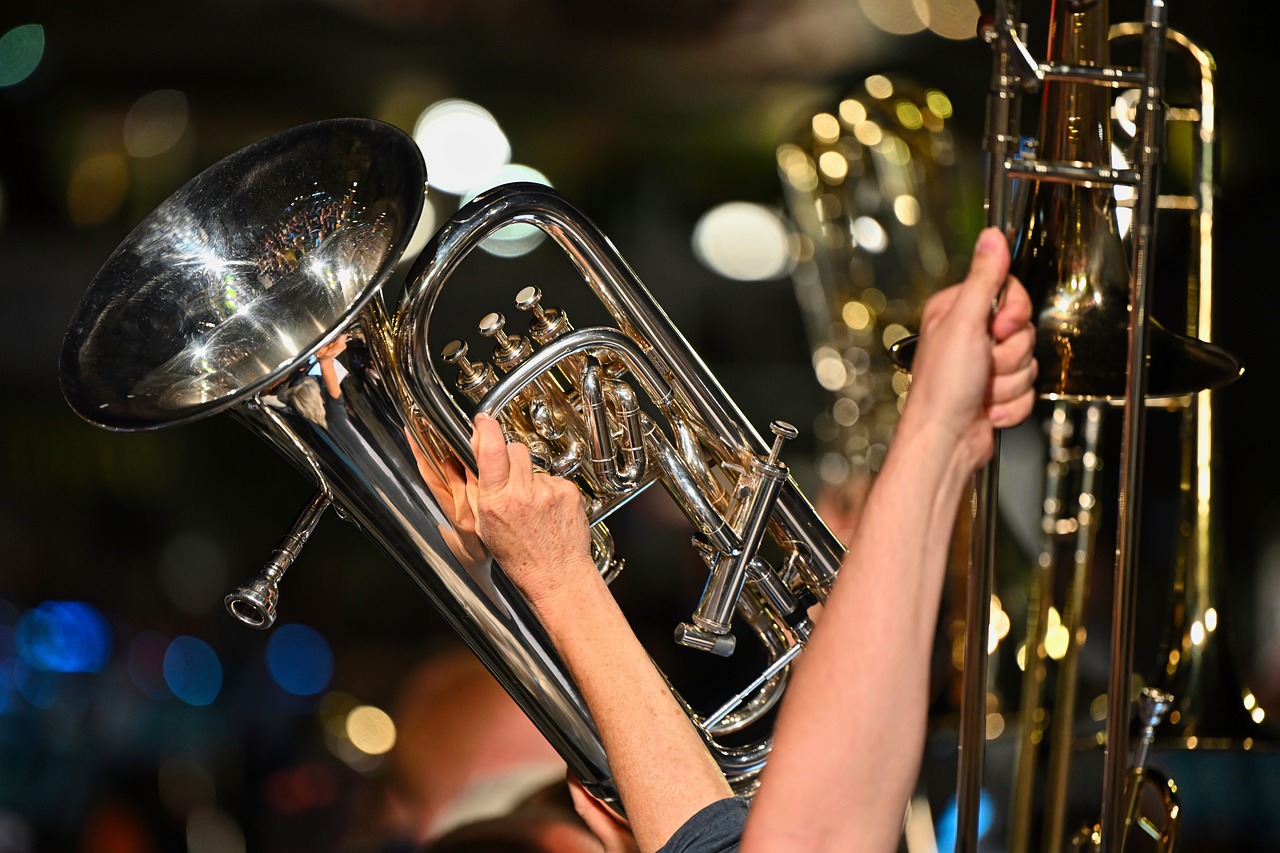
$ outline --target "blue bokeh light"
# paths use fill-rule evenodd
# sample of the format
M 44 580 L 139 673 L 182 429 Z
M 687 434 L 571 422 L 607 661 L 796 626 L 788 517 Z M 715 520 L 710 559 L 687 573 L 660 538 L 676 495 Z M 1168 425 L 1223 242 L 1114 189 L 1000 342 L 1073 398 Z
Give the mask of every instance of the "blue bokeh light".
M 329 644 L 321 634 L 312 628 L 299 624 L 288 624 L 276 628 L 267 646 L 266 659 L 268 670 L 273 678 L 280 687 L 291 694 L 304 696 L 317 694 L 327 688 L 333 673 L 333 655 Z
M 12 649 L 14 628 L 0 623 L 0 716 L 14 711 L 16 690 L 15 677 L 15 669 L 19 663 Z
M 936 828 L 937 849 L 942 853 L 952 853 L 956 848 L 958 828 L 958 804 L 954 794 L 946 803 L 937 821 Z M 990 829 L 995 819 L 995 802 L 986 789 L 981 789 L 979 793 L 977 834 L 980 840 Z
M 30 705 L 43 710 L 51 709 L 62 692 L 63 681 L 65 677 L 58 673 L 29 666 L 20 658 L 14 661 L 12 672 L 12 682 L 15 689 Z
M 190 636 L 179 636 L 171 641 L 164 655 L 163 668 L 165 680 L 170 690 L 182 701 L 195 706 L 203 706 L 212 703 L 221 689 L 223 677 L 221 664 L 216 653 L 209 644 L 198 638 Z
M 19 618 L 15 637 L 18 656 L 33 669 L 51 672 L 100 672 L 108 661 L 112 645 L 110 630 L 105 618 L 97 609 L 83 602 L 71 601 L 47 601 L 27 611 Z

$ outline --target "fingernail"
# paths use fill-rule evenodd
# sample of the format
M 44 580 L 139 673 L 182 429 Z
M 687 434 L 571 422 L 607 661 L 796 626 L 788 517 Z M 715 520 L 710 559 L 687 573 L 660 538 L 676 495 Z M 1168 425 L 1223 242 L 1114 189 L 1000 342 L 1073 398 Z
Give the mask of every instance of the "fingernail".
M 994 251 L 999 245 L 999 241 L 1004 239 L 998 230 L 989 228 L 983 230 L 977 242 L 975 251 L 982 253 Z
M 486 420 L 493 420 L 492 416 L 484 412 L 476 412 L 474 419 L 475 421 Z

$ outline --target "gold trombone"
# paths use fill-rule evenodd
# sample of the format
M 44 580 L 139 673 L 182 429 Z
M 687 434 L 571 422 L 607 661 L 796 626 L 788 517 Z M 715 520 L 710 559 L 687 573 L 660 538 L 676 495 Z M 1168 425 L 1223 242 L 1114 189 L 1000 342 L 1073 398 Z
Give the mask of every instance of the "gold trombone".
M 1037 315 L 1041 397 L 1054 401 L 1044 504 L 1044 542 L 1028 597 L 1027 635 L 1009 844 L 1012 850 L 1029 850 L 1033 810 L 1040 807 L 1045 850 L 1059 850 L 1065 839 L 1067 769 L 1073 747 L 1078 668 L 1085 635 L 1081 613 L 1095 560 L 1096 478 L 1101 423 L 1107 412 L 1122 407 L 1115 563 L 1111 579 L 1110 640 L 1105 716 L 1101 820 L 1077 835 L 1073 843 L 1120 851 L 1142 836 L 1168 851 L 1176 838 L 1177 804 L 1172 788 L 1144 764 L 1156 729 L 1181 700 L 1154 683 L 1137 692 L 1141 736 L 1130 757 L 1129 730 L 1134 692 L 1134 633 L 1143 457 L 1149 405 L 1184 407 L 1205 422 L 1197 430 L 1197 465 L 1208 466 L 1208 391 L 1233 381 L 1243 371 L 1234 356 L 1195 335 L 1209 327 L 1208 255 L 1202 254 L 1197 309 L 1190 312 L 1186 336 L 1166 330 L 1150 314 L 1156 206 L 1179 206 L 1158 195 L 1167 117 L 1163 89 L 1166 51 L 1182 38 L 1168 34 L 1163 3 L 1147 3 L 1145 20 L 1109 34 L 1140 41 L 1141 65 L 1130 68 L 1110 64 L 1107 3 L 1054 1 L 1048 62 L 1033 59 L 1016 2 L 1000 2 L 984 34 L 995 51 L 988 110 L 988 224 L 1003 226 L 1015 241 L 1014 271 L 1029 289 Z M 987 682 L 987 637 L 994 576 L 995 462 L 976 480 L 960 741 L 958 850 L 977 850 L 978 797 L 983 775 Z M 1108 92 L 1113 89 L 1136 94 L 1133 113 L 1130 163 L 1112 165 Z M 1038 136 L 1029 147 L 1020 132 L 1023 94 L 1042 88 L 1044 93 Z M 1197 238 L 1211 238 L 1212 204 L 1206 198 L 1202 171 Z M 1115 207 L 1118 188 L 1132 191 L 1129 233 L 1119 231 Z M 1041 745 L 1049 739 L 1048 788 L 1039 799 L 1034 789 Z M 1055 569 L 1058 542 L 1069 540 L 1073 566 L 1064 580 Z M 1058 659 L 1054 709 L 1044 703 L 1049 656 Z M 1052 618 L 1063 647 L 1052 656 L 1046 648 Z M 1024 211 L 1015 202 L 1015 184 L 1028 190 Z M 1066 587 L 1061 609 L 1049 606 L 1056 588 Z M 1196 526 L 1207 537 L 1207 497 Z M 1164 806 L 1163 814 L 1147 814 L 1143 802 Z M 1077 484 L 1075 506 L 1068 511 L 1068 492 Z M 899 358 L 909 359 L 910 341 L 898 348 Z

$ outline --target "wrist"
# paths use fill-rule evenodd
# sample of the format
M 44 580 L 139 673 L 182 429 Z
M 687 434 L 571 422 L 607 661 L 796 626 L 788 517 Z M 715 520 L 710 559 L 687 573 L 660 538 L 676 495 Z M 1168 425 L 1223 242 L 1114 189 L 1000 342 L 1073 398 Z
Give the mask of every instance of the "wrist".
M 614 603 L 612 596 L 592 561 L 587 556 L 580 556 L 556 566 L 553 572 L 547 573 L 537 582 L 526 582 L 519 585 L 522 593 L 539 618 L 552 634 L 569 627 L 583 624 L 585 618 L 598 611 L 602 602 Z
M 913 417 L 908 407 L 895 430 L 885 467 L 907 467 L 908 476 L 939 493 L 960 492 L 968 482 L 976 467 L 965 434 L 958 432 L 945 419 Z

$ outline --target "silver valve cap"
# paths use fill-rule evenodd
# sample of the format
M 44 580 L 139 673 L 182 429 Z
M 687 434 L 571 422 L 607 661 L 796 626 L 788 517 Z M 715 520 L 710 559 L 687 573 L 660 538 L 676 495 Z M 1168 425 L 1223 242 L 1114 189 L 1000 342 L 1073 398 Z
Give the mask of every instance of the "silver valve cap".
M 775 439 L 767 460 L 770 465 L 777 465 L 784 442 L 794 439 L 798 436 L 798 429 L 790 423 L 780 420 L 776 420 L 770 423 L 770 429 L 774 433 Z

